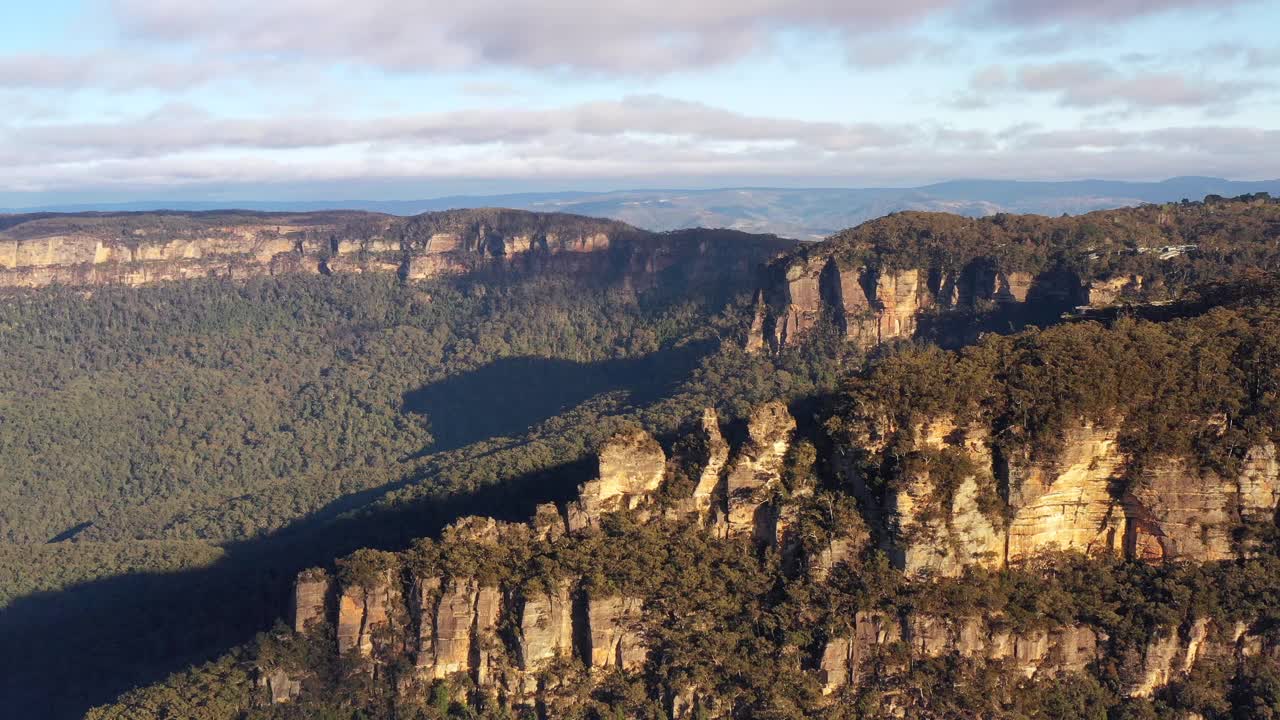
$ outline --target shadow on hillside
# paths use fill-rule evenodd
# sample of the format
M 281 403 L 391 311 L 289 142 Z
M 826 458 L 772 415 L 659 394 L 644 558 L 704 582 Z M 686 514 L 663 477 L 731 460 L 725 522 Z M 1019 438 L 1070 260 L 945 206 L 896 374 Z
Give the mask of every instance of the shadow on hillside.
M 393 508 L 372 504 L 385 493 L 429 478 L 413 477 L 352 496 L 344 497 L 266 537 L 228 545 L 225 557 L 211 567 L 168 573 L 133 573 L 85 583 L 60 591 L 21 597 L 0 613 L 0 705 L 5 717 L 60 720 L 81 717 L 89 707 L 109 702 L 130 688 L 157 682 L 187 666 L 217 657 L 285 617 L 292 579 L 301 568 L 326 564 L 361 547 L 404 548 L 415 538 L 435 535 L 447 524 L 464 515 L 481 514 L 509 520 L 527 520 L 538 503 L 569 498 L 595 471 L 593 458 L 583 458 L 471 491 L 417 500 Z M 689 372 L 708 348 L 691 346 L 639 359 L 587 364 L 525 358 L 501 361 L 464 376 L 426 387 L 405 396 L 411 410 L 430 412 L 443 446 L 457 447 L 498 435 L 513 435 L 601 392 L 626 391 L 635 405 L 658 399 L 663 389 Z
M 159 681 L 191 664 L 209 660 L 246 641 L 285 616 L 292 579 L 302 568 L 325 564 L 360 547 L 403 548 L 415 538 L 436 535 L 447 523 L 468 514 L 484 514 L 508 520 L 528 520 L 538 502 L 565 499 L 594 472 L 594 461 L 585 458 L 510 481 L 432 502 L 428 500 L 320 524 L 305 520 L 268 538 L 229 545 L 225 558 L 208 568 L 168 573 L 136 573 L 89 582 L 59 592 L 41 593 L 21 598 L 0 614 L 0 703 L 5 717 L 58 720 L 81 717 L 89 707 L 111 701 L 127 689 Z
M 472 372 L 452 377 L 404 394 L 404 406 L 408 411 L 429 416 L 435 443 L 427 452 L 451 450 L 489 438 L 516 435 L 539 423 L 602 393 L 626 391 L 630 403 L 639 405 L 655 401 L 674 383 L 688 375 L 712 348 L 709 343 L 692 343 L 687 345 L 640 357 L 589 363 L 531 357 L 520 357 L 501 359 Z

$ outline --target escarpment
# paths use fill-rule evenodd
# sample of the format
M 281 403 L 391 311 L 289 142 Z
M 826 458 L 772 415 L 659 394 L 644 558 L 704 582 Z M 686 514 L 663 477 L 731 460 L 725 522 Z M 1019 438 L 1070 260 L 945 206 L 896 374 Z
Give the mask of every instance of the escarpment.
M 745 701 L 714 687 L 715 638 L 733 633 L 741 603 L 778 601 L 740 597 L 724 606 L 712 599 L 717 592 L 744 592 L 716 582 L 755 583 L 765 599 L 781 581 L 807 588 L 799 597 L 858 598 L 847 589 L 873 578 L 877 543 L 908 582 L 922 583 L 911 600 L 815 603 L 797 618 L 813 639 L 772 649 L 813 689 L 819 707 L 833 707 L 924 660 L 950 657 L 1031 683 L 1081 674 L 1120 652 L 1138 659 L 1121 670 L 1122 691 L 1133 699 L 1149 697 L 1208 663 L 1234 667 L 1280 647 L 1250 621 L 1191 614 L 1183 607 L 1145 635 L 1114 636 L 1113 625 L 1091 623 L 1092 605 L 1050 615 L 1033 614 L 1004 600 L 965 606 L 946 594 L 932 600 L 927 588 L 967 569 L 1016 567 L 1065 551 L 1122 555 L 1153 563 L 1169 559 L 1209 561 L 1248 552 L 1234 545 L 1223 517 L 1274 517 L 1278 478 L 1274 445 L 1259 445 L 1235 475 L 1211 475 L 1159 461 L 1122 487 L 1113 476 L 1126 462 L 1116 426 L 1083 422 L 1073 426 L 1053 455 L 1011 454 L 980 419 L 941 414 L 905 427 L 871 404 L 852 423 L 830 426 L 831 477 L 817 478 L 802 449 L 813 445 L 782 402 L 755 406 L 730 444 L 714 410 L 704 412 L 669 452 L 643 429 L 631 428 L 614 435 L 597 451 L 598 476 L 582 485 L 573 501 L 539 506 L 528 524 L 467 517 L 404 553 L 360 552 L 339 563 L 338 581 L 318 569 L 304 572 L 296 584 L 293 629 L 303 637 L 320 638 L 357 672 L 389 684 L 405 702 L 424 702 L 439 691 L 488 711 L 499 708 L 557 718 L 616 673 L 640 679 L 672 718 L 738 716 Z M 260 673 L 273 702 L 294 702 L 317 680 L 301 668 L 267 662 Z M 971 593 L 989 592 L 980 574 L 972 581 Z M 849 475 L 875 468 L 894 476 Z
M 980 332 L 1047 324 L 1069 313 L 1098 311 L 1118 306 L 1157 304 L 1181 298 L 1194 284 L 1239 277 L 1253 271 L 1240 255 L 1247 245 L 1266 269 L 1280 268 L 1273 227 L 1280 218 L 1280 201 L 1226 201 L 1120 209 L 1060 218 L 1000 215 L 977 219 L 922 212 L 895 213 L 836 234 L 818 245 L 802 246 L 768 264 L 760 278 L 746 348 L 777 350 L 795 343 L 819 326 L 864 348 L 895 339 L 923 337 L 953 346 L 971 342 Z M 1228 218 L 1244 232 L 1235 238 L 1224 237 L 1224 223 Z
M 894 429 L 869 442 L 870 433 L 847 439 L 846 457 L 857 458 L 842 470 L 880 522 L 882 543 L 897 566 L 908 573 L 958 574 L 973 564 L 997 568 L 1055 551 L 1110 554 L 1147 561 L 1178 560 L 1213 561 L 1245 556 L 1253 550 L 1232 539 L 1241 521 L 1251 518 L 1273 519 L 1276 506 L 1274 493 L 1280 479 L 1275 462 L 1276 445 L 1268 441 L 1249 448 L 1238 472 L 1227 474 L 1201 468 L 1190 457 L 1150 456 L 1137 468 L 1118 441 L 1119 426 L 1079 421 L 1065 429 L 1059 450 L 1043 458 L 1019 457 L 994 445 L 991 429 L 981 424 L 962 424 L 947 415 L 904 429 Z M 903 460 L 885 473 L 890 452 Z
M 729 276 L 747 277 L 758 264 L 795 243 L 778 238 L 725 231 L 688 231 L 653 234 L 617 222 L 567 215 L 488 209 L 438 212 L 406 218 L 358 212 L 278 213 L 215 212 L 199 213 L 143 213 L 7 216 L 0 234 L 0 290 L 55 286 L 142 285 L 207 277 L 244 278 L 298 273 L 325 274 L 380 272 L 414 280 L 485 269 L 536 267 L 551 261 L 569 271 L 612 272 L 642 290 L 674 273 L 684 280 L 712 281 Z

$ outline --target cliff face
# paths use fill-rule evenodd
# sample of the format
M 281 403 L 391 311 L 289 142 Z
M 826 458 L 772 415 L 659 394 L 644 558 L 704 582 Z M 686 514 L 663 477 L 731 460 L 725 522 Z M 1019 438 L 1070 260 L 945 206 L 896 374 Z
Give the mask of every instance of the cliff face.
M 565 215 L 499 210 L 458 210 L 404 218 L 357 212 L 298 213 L 148 213 L 6 216 L 0 230 L 0 289 L 38 288 L 54 284 L 83 287 L 113 284 L 132 286 L 205 277 L 237 278 L 295 273 L 387 272 L 412 280 L 478 269 L 545 262 L 553 258 L 570 269 L 613 269 L 643 286 L 673 268 L 692 273 L 750 273 L 757 264 L 795 243 L 772 237 L 713 231 L 651 234 L 617 222 Z
M 774 261 L 765 271 L 755 302 L 755 316 L 747 344 L 749 349 L 771 348 L 775 350 L 795 342 L 821 323 L 827 323 L 845 339 L 865 348 L 894 339 L 915 337 L 925 322 L 941 323 L 949 317 L 969 319 L 974 314 L 987 313 L 1027 319 L 1058 314 L 1092 302 L 1089 288 L 1073 273 L 1058 271 L 1039 273 L 997 270 L 991 258 L 978 258 L 956 269 L 927 265 L 897 269 L 837 257 L 833 247 Z
M 871 412 L 864 419 L 863 433 L 846 439 L 845 456 L 857 459 L 842 468 L 867 507 L 876 509 L 883 543 L 897 566 L 905 572 L 956 575 L 969 565 L 1001 567 L 1053 551 L 1114 554 L 1147 561 L 1184 560 L 1201 562 L 1229 559 L 1251 551 L 1233 542 L 1232 532 L 1240 520 L 1273 516 L 1278 478 L 1275 446 L 1268 442 L 1250 449 L 1237 476 L 1227 477 L 1201 468 L 1185 457 L 1157 457 L 1135 466 L 1118 445 L 1118 427 L 1080 422 L 1064 432 L 1060 449 L 1047 457 L 1013 456 L 994 447 L 991 430 L 979 423 L 961 424 L 946 415 L 907 429 L 887 427 L 883 415 Z M 880 473 L 890 453 L 905 453 L 908 459 L 886 478 Z
M 1229 201 L 1129 208 L 1059 218 L 1003 214 L 977 219 L 922 212 L 897 212 L 841 232 L 816 245 L 801 246 L 771 263 L 758 282 L 755 320 L 745 344 L 752 349 L 785 347 L 822 323 L 863 348 L 891 339 L 924 336 L 954 344 L 968 342 L 977 332 L 1051 321 L 1076 310 L 1097 311 L 1119 305 L 1157 303 L 1179 298 L 1192 284 L 1236 278 L 1258 269 L 1280 267 L 1272 229 L 1280 218 L 1280 202 Z
M 747 555 L 782 553 L 780 572 L 836 593 L 835 570 L 864 556 L 873 540 L 858 523 L 829 522 L 841 513 L 830 498 L 806 506 L 813 489 L 786 486 L 789 452 L 796 444 L 796 420 L 777 402 L 758 406 L 746 418 L 745 438 L 735 447 L 725 441 L 716 413 L 708 410 L 692 427 L 693 439 L 670 457 L 648 433 L 634 428 L 615 435 L 598 451 L 598 477 L 581 485 L 576 499 L 562 506 L 542 505 L 527 525 L 468 517 L 447 529 L 440 543 L 472 559 L 517 550 L 517 570 L 501 576 L 451 561 L 378 561 L 336 583 L 323 571 L 305 571 L 297 581 L 293 611 L 296 632 L 331 633 L 339 653 L 375 678 L 386 677 L 404 696 L 424 698 L 438 681 L 488 707 L 529 708 L 546 717 L 611 671 L 644 673 L 666 647 L 655 648 L 654 623 L 681 621 L 663 613 L 671 598 L 601 581 L 612 568 L 564 567 L 548 578 L 528 553 L 537 543 L 590 544 L 615 514 L 642 524 L 685 522 L 712 542 L 733 544 Z M 1055 550 L 1120 553 L 1142 560 L 1215 560 L 1249 550 L 1232 545 L 1227 523 L 1249 517 L 1274 518 L 1280 474 L 1273 445 L 1255 447 L 1237 477 L 1212 476 L 1173 459 L 1153 464 L 1126 484 L 1116 480 L 1125 463 L 1114 427 L 1082 423 L 1071 429 L 1052 458 L 1011 457 L 995 448 L 987 426 L 944 416 L 899 429 L 872 410 L 855 445 L 836 437 L 835 455 L 852 458 L 836 471 L 861 495 L 863 520 L 878 532 L 892 559 L 908 575 L 951 576 L 970 566 L 1003 567 Z M 818 646 L 790 648 L 797 668 L 833 699 L 887 673 L 905 672 L 913 661 L 953 655 L 992 666 L 1014 678 L 1043 679 L 1083 672 L 1116 650 L 1106 632 L 1086 623 L 1039 615 L 1032 624 L 994 612 L 947 612 L 909 604 L 893 609 L 864 608 L 833 616 Z M 1145 698 L 1204 663 L 1235 664 L 1277 648 L 1248 624 L 1199 618 L 1151 630 L 1136 659 L 1119 670 L 1124 695 Z M 721 716 L 715 694 L 678 675 L 660 693 L 671 717 Z M 288 702 L 308 678 L 266 666 L 260 676 L 273 701 Z M 890 451 L 905 457 L 888 483 L 847 475 L 883 463 Z M 696 481 L 677 494 L 666 484 L 678 466 Z M 615 560 L 637 550 L 613 548 Z

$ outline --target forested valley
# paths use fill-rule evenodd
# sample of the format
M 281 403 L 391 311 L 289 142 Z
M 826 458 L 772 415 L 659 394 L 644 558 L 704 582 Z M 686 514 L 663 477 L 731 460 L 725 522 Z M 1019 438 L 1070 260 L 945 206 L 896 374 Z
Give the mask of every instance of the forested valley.
M 952 248 L 952 219 L 894 216 L 877 225 L 833 238 L 834 253 L 876 269 L 928 260 L 967 266 L 1035 256 L 1035 270 L 1093 281 L 1111 272 L 1082 266 L 1100 247 L 1121 246 L 1123 274 L 1151 278 L 1143 294 L 1030 326 L 984 322 L 1002 312 L 991 292 L 964 308 L 933 307 L 920 289 L 921 318 L 1000 329 L 942 349 L 923 337 L 851 343 L 847 319 L 816 312 L 809 327 L 776 347 L 748 350 L 760 302 L 757 277 L 637 288 L 616 279 L 536 267 L 413 280 L 377 273 L 187 280 L 146 287 L 48 288 L 0 298 L 0 641 L 1 694 L 19 716 L 112 718 L 265 718 L 624 717 L 1234 718 L 1279 717 L 1277 518 L 1237 514 L 1196 541 L 1218 549 L 1210 562 L 1187 561 L 1134 502 L 1144 483 L 1183 473 L 1192 485 L 1249 473 L 1280 425 L 1276 203 L 1252 197 L 1211 203 L 1100 214 L 1074 235 L 1040 235 L 1066 224 L 1013 217 L 963 225 L 963 247 Z M 412 589 L 426 576 L 491 582 L 507 598 L 566 582 L 585 597 L 607 592 L 645 599 L 643 664 L 604 672 L 574 655 L 540 671 L 536 703 L 495 694 L 476 668 L 421 686 L 403 649 L 381 657 L 386 629 L 372 633 L 373 656 L 339 655 L 331 619 L 304 633 L 283 626 L 299 571 L 324 567 L 349 589 L 388 573 Z M 1112 552 L 1072 552 L 1007 562 L 958 551 L 976 522 L 1008 536 L 1023 510 L 1000 471 L 1025 462 L 1027 479 L 1050 473 L 1080 429 L 1111 428 L 1104 442 L 1126 458 L 1103 490 L 1134 516 Z M 751 418 L 780 401 L 795 424 L 763 504 L 786 509 L 799 543 L 721 532 L 712 517 L 673 516 L 698 474 L 684 459 L 696 421 L 713 408 L 737 459 L 758 441 Z M 818 681 L 866 613 L 912 621 L 996 617 L 1011 634 L 1090 628 L 1099 658 L 1044 676 L 950 651 L 922 657 L 908 634 L 877 649 L 875 671 L 847 670 L 857 682 Z M 458 519 L 473 514 L 521 526 L 550 502 L 565 510 L 600 470 L 596 455 L 616 436 L 638 430 L 656 437 L 668 461 L 661 491 L 639 507 L 605 513 L 588 527 L 534 540 L 516 528 L 490 544 L 440 537 Z M 1201 644 L 1223 643 L 1232 626 L 1261 649 L 1234 663 L 1198 663 L 1141 695 L 1128 675 L 1161 636 L 1212 627 Z M 1166 213 L 1212 239 L 1203 252 L 1181 248 L 1159 261 L 1143 250 L 1189 239 L 1160 229 Z M 503 610 L 494 655 L 520 657 L 521 619 Z M 302 680 L 282 701 L 263 686 L 269 670 Z M 846 554 L 818 573 L 809 564 L 838 541 Z M 777 267 L 830 249 L 818 244 L 777 261 Z M 898 514 L 907 494 L 918 507 L 910 526 Z M 778 316 L 792 318 L 800 297 L 786 296 Z M 913 568 L 913 551 L 944 553 Z

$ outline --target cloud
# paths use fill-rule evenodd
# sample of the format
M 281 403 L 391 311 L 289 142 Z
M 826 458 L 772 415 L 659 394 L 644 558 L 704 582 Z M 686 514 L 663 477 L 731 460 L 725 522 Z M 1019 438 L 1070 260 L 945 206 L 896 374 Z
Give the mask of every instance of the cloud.
M 310 153 L 294 150 L 263 152 L 190 152 L 159 158 L 112 158 L 21 167 L 0 179 L 0 192 L 126 188 L 135 195 L 178 187 L 230 187 L 282 183 L 334 182 L 349 187 L 381 181 L 486 179 L 493 180 L 597 180 L 596 184 L 627 184 L 619 178 L 660 178 L 666 183 L 695 185 L 714 177 L 721 186 L 734 177 L 777 178 L 781 183 L 793 177 L 830 178 L 839 185 L 916 184 L 957 177 L 1008 178 L 1012 179 L 1161 178 L 1195 171 L 1229 177 L 1272 176 L 1280 158 L 1277 130 L 1205 126 L 1164 128 L 1145 132 L 1020 130 L 1007 138 L 991 134 L 994 144 L 981 141 L 983 131 L 974 131 L 975 143 L 962 143 L 927 152 L 901 152 L 890 148 L 841 153 L 763 147 L 746 152 L 719 149 L 690 141 L 670 143 L 626 136 L 543 138 L 512 148 L 480 148 L 437 155 L 417 148 L 390 152 L 338 152 Z
M 1106 21 L 1119 21 L 1176 11 L 1224 11 L 1234 7 L 1249 4 L 1255 0 L 994 0 L 985 5 L 979 16 L 988 21 L 1017 26 L 1038 26 Z
M 846 44 L 846 58 L 850 64 L 869 69 L 887 68 L 915 62 L 928 61 L 939 62 L 951 56 L 956 52 L 956 45 L 935 41 L 925 36 L 899 33 L 889 33 L 869 37 L 855 36 L 849 38 Z
M 968 93 L 961 93 L 955 102 L 958 106 L 979 106 L 979 102 L 990 102 L 993 95 L 1013 90 L 1054 95 L 1060 106 L 1089 109 L 1115 105 L 1132 110 L 1178 107 L 1222 111 L 1238 101 L 1269 86 L 1259 82 L 1220 81 L 1168 71 L 1153 70 L 1123 71 L 1110 63 L 1099 61 L 1072 61 L 1040 64 L 1027 64 L 1011 69 L 1000 66 L 989 66 L 974 73 L 970 80 Z
M 716 144 L 751 144 L 809 148 L 824 153 L 907 146 L 920 137 L 916 128 L 864 123 L 817 122 L 741 114 L 700 103 L 654 95 L 636 95 L 613 101 L 590 102 L 551 110 L 509 108 L 449 111 L 440 113 L 395 115 L 357 121 L 338 117 L 223 118 L 186 105 L 170 105 L 130 121 L 25 125 L 0 134 L 0 147 L 24 148 L 29 153 L 48 153 L 52 159 L 102 156 L 138 158 L 217 148 L 245 148 L 286 150 L 354 145 L 468 146 L 497 145 L 519 146 L 537 142 L 627 137 Z
M 1104 128 L 1089 128 L 1047 131 L 1034 128 L 1023 128 L 1007 136 L 1010 150 L 1056 151 L 1140 151 L 1178 153 L 1193 153 L 1209 155 L 1246 157 L 1255 155 L 1274 157 L 1280 154 L 1280 130 L 1233 126 L 1188 126 L 1159 128 L 1148 130 L 1123 130 Z
M 703 0 L 695 2 L 653 2 L 649 0 L 478 0 L 452 3 L 432 3 L 419 0 L 301 0 L 194 2 L 187 0 L 107 0 L 126 35 L 164 44 L 179 44 L 222 55 L 248 55 L 362 64 L 400 71 L 498 66 L 611 74 L 652 75 L 731 62 L 771 48 L 783 33 L 801 31 L 832 34 L 848 41 L 848 57 L 854 64 L 877 67 L 907 61 L 946 48 L 912 41 L 913 31 L 927 22 L 956 24 L 966 19 L 983 27 L 1039 33 L 1020 42 L 1052 43 L 1058 51 L 1096 33 L 1096 22 L 1118 23 L 1176 10 L 1217 12 L 1249 0 L 1006 0 Z
M 954 0 L 840 0 L 705 0 L 683 3 L 662 3 L 634 0 L 474 0 L 464 3 L 424 3 L 419 0 L 367 0 L 358 4 L 343 0 L 226 0 L 216 3 L 191 3 L 184 0 L 114 0 L 113 11 L 127 33 L 161 42 L 186 43 L 219 53 L 246 53 L 356 62 L 400 70 L 470 67 L 492 65 L 636 74 L 650 74 L 735 61 L 767 46 L 777 31 L 798 28 L 863 33 L 904 26 L 946 9 Z
M 665 177 L 675 184 L 702 177 L 845 176 L 867 183 L 923 182 L 957 176 L 1042 178 L 1092 176 L 1148 177 L 1196 172 L 1241 176 L 1265 174 L 1280 162 L 1280 130 L 1224 126 L 1173 127 L 1141 131 L 1097 128 L 1051 129 L 1026 124 L 998 130 L 949 126 L 814 122 L 737 113 L 701 103 L 654 95 L 639 95 L 548 109 L 490 108 L 345 120 L 337 116 L 221 117 L 190 106 L 172 105 L 152 113 L 114 122 L 30 123 L 0 131 L 0 163 L 8 169 L 0 184 L 7 191 L 119 186 L 151 187 L 280 182 L 363 181 L 378 178 L 572 178 Z
M 1060 25 L 1047 30 L 1035 30 L 1021 33 L 1000 46 L 1005 52 L 1015 55 L 1052 55 L 1085 48 L 1095 48 L 1107 45 L 1114 41 L 1114 33 L 1096 26 Z
M 179 91 L 220 78 L 234 75 L 263 74 L 263 69 L 248 61 L 216 60 L 194 60 L 169 56 L 162 58 L 135 51 L 113 50 L 80 55 L 61 55 L 34 53 L 0 56 L 0 87 L 31 89 L 72 89 L 93 88 L 111 91 L 132 91 L 148 89 L 166 91 Z
M 1185 107 L 1206 108 L 1231 104 L 1261 88 L 1262 84 L 1192 78 L 1172 72 L 1149 71 L 1126 73 L 1107 63 L 1093 62 L 1068 62 L 1022 66 L 1017 73 L 1017 84 L 1023 91 L 1056 93 L 1059 104 L 1071 107 L 1090 108 L 1114 104 L 1137 108 Z

